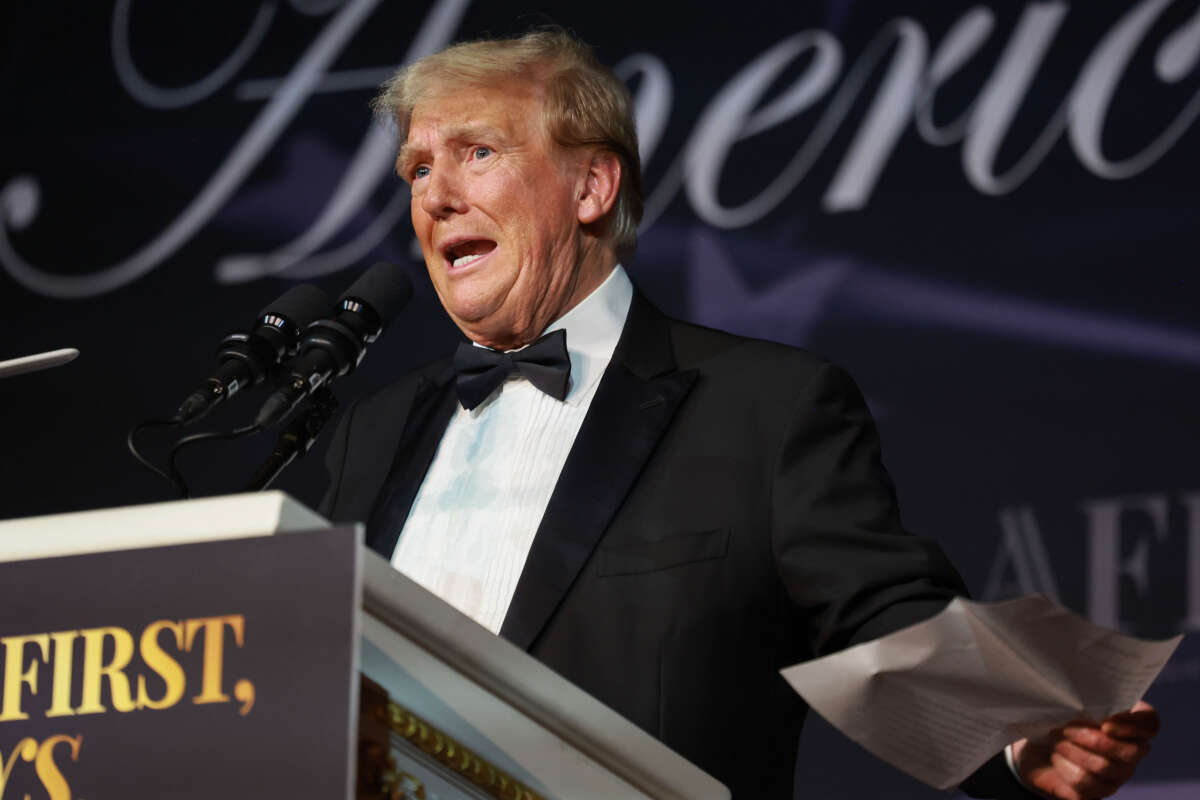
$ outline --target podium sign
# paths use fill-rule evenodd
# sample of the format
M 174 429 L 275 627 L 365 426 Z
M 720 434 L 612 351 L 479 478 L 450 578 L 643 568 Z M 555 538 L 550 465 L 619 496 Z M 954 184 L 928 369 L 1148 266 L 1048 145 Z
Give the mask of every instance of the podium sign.
M 281 492 L 266 492 L 0 521 L 0 800 L 104 800 L 108 798 L 314 798 L 389 797 L 608 800 L 729 800 L 727 788 L 509 642 L 498 638 L 363 548 L 361 526 L 336 528 Z
M 361 529 L 342 527 L 314 532 L 226 540 L 0 563 L 0 800 L 130 797 L 213 798 L 332 798 L 349 796 L 357 705 Z

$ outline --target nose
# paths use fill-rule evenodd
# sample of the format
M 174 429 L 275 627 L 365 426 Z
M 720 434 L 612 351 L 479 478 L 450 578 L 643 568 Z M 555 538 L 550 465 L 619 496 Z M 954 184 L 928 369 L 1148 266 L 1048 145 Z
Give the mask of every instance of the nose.
M 432 169 L 425 180 L 420 199 L 422 209 L 430 216 L 436 219 L 443 219 L 457 213 L 465 213 L 467 209 L 464 189 L 459 172 L 452 166 L 439 166 Z

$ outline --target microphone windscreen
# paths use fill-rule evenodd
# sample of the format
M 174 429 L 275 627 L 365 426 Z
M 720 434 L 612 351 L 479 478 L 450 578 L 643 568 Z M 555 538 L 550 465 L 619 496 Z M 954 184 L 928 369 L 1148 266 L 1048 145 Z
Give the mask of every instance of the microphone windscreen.
M 378 262 L 372 266 L 351 285 L 339 300 L 339 306 L 346 300 L 351 299 L 361 302 L 373 309 L 379 317 L 383 326 L 387 326 L 412 297 L 413 289 L 411 280 L 401 267 L 389 262 Z
M 300 284 L 291 288 L 261 311 L 258 316 L 260 320 L 269 314 L 283 317 L 300 329 L 307 327 L 310 323 L 329 314 L 332 309 L 328 296 L 321 288 L 311 284 Z

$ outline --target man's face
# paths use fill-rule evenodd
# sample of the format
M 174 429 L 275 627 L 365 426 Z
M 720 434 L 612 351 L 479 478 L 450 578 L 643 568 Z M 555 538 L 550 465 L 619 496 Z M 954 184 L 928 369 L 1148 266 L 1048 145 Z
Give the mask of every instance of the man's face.
M 475 341 L 497 348 L 513 348 L 527 343 L 578 300 L 583 243 L 579 215 L 579 198 L 587 181 L 587 155 L 563 149 L 550 140 L 541 115 L 541 99 L 533 87 L 460 89 L 416 103 L 397 168 L 412 187 L 411 216 L 432 282 L 441 302 L 456 325 Z

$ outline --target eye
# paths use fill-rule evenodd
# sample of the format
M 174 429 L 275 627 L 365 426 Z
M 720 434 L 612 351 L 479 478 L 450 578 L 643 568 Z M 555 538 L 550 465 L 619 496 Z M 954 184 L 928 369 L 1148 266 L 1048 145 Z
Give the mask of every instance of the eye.
M 426 177 L 430 174 L 430 168 L 425 165 L 418 165 L 411 171 L 412 179 L 415 180 Z
M 473 152 L 473 157 L 477 160 L 485 159 L 491 155 L 493 151 L 489 147 L 483 146 L 477 146 Z

